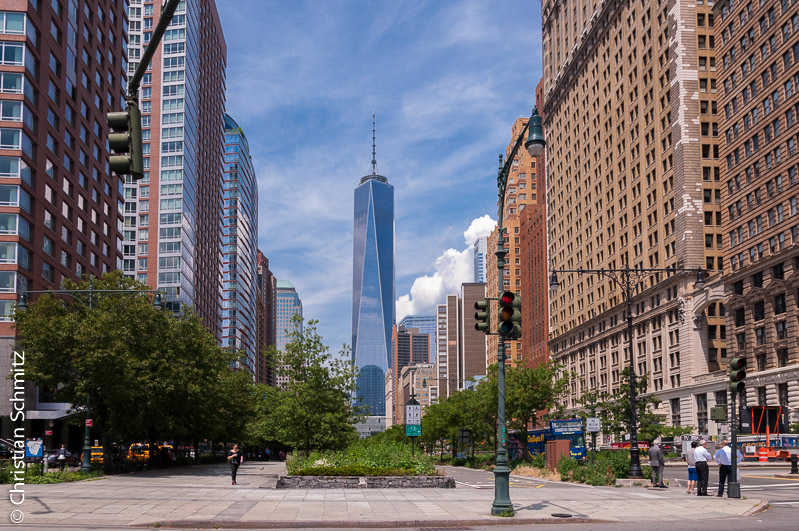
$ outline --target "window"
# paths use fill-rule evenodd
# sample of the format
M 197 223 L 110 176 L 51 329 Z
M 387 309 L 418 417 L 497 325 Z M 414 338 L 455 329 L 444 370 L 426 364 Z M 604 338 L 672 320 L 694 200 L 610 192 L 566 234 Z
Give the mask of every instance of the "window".
M 765 345 L 766 340 L 765 335 L 765 328 L 763 327 L 759 327 L 755 329 L 756 343 L 757 346 Z
M 787 339 L 788 335 L 787 329 L 787 325 L 786 321 L 780 321 L 775 323 L 775 329 L 777 340 Z

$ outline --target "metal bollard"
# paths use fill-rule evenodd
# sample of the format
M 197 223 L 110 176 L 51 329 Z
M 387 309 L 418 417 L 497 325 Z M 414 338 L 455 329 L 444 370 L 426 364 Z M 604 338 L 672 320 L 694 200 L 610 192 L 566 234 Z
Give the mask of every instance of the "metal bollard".
M 790 474 L 799 474 L 799 466 L 798 468 L 799 455 L 796 453 L 792 453 L 791 456 L 791 469 Z

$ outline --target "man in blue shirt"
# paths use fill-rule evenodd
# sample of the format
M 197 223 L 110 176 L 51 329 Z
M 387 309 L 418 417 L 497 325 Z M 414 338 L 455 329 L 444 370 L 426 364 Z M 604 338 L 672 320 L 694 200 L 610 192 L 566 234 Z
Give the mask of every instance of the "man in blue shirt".
M 732 452 L 727 440 L 722 440 L 722 447 L 714 454 L 714 459 L 719 465 L 719 484 L 717 497 L 723 497 L 725 482 L 728 482 L 731 470 L 731 466 Z M 737 453 L 737 462 L 740 463 L 744 458 L 743 454 L 736 449 Z

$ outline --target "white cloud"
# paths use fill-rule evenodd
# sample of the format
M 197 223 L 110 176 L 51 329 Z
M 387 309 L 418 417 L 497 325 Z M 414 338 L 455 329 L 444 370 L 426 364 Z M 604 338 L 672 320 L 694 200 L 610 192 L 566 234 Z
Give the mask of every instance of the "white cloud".
M 496 226 L 496 221 L 487 214 L 472 221 L 468 229 L 464 233 L 465 243 L 470 246 L 473 246 L 480 237 L 487 237 Z
M 399 297 L 396 304 L 397 320 L 399 321 L 407 315 L 430 315 L 435 313 L 435 306 L 444 302 L 446 295 L 460 292 L 461 283 L 472 282 L 474 277 L 473 246 L 477 238 L 488 235 L 497 223 L 487 214 L 472 221 L 468 229 L 463 234 L 467 246 L 462 252 L 452 248 L 446 250 L 435 260 L 434 265 L 435 272 L 431 275 L 425 275 L 416 278 L 413 282 L 409 293 Z

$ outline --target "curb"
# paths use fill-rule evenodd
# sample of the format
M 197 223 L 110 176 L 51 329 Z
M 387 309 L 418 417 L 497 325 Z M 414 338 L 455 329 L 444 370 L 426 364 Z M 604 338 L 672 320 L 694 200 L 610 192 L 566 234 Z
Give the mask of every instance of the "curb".
M 741 516 L 752 516 L 763 512 L 770 509 L 770 505 L 768 501 L 761 500 L 761 504 L 743 513 Z
M 774 478 L 799 480 L 799 475 L 795 474 L 776 474 L 775 473 Z
M 190 520 L 158 521 L 160 528 L 203 529 L 268 529 L 283 528 L 302 529 L 371 528 L 414 528 L 425 527 L 444 528 L 451 527 L 455 528 L 516 525 L 557 524 L 599 524 L 614 523 L 614 521 L 581 517 L 561 518 L 527 518 L 523 519 L 497 517 L 493 519 L 479 520 L 414 520 L 392 521 L 248 521 L 228 521 L 216 520 L 202 521 Z M 130 527 L 152 528 L 155 522 L 148 524 L 137 524 Z

